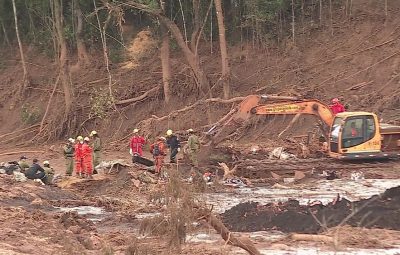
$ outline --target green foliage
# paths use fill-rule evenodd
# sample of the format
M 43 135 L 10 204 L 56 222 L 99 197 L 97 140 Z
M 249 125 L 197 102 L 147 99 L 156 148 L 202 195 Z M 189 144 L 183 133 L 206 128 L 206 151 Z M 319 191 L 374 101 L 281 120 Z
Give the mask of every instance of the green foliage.
M 90 117 L 97 117 L 101 119 L 105 119 L 108 115 L 108 111 L 112 108 L 114 99 L 111 96 L 108 91 L 106 91 L 99 89 L 101 90 L 94 90 L 92 94 L 91 93 L 90 102 L 91 108 Z
M 40 110 L 35 106 L 33 106 L 27 103 L 26 103 L 22 106 L 21 113 L 21 120 L 26 124 L 33 124 L 38 122 L 40 118 Z
M 125 48 L 116 46 L 117 47 L 111 47 L 109 51 L 109 58 L 112 63 L 120 63 L 124 61 L 124 49 Z

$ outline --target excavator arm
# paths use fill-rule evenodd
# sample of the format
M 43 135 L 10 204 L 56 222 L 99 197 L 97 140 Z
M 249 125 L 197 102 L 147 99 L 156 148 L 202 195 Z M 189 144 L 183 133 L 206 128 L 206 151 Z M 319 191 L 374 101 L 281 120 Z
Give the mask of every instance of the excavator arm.
M 303 100 L 305 101 L 291 102 L 287 102 L 272 104 L 259 105 L 251 109 L 251 114 L 262 115 L 280 115 L 303 114 L 314 115 L 318 117 L 329 127 L 333 124 L 334 116 L 330 108 L 321 102 L 317 100 Z
M 219 143 L 219 138 L 222 134 L 226 135 L 236 129 L 238 124 L 242 123 L 254 115 L 288 115 L 305 114 L 317 116 L 325 124 L 324 133 L 326 133 L 333 124 L 334 115 L 328 106 L 317 100 L 303 100 L 296 97 L 271 96 L 249 95 L 238 105 L 237 110 L 225 123 L 221 123 L 222 129 L 215 133 L 214 139 L 214 143 Z M 281 102 L 269 103 L 261 103 L 262 100 L 278 100 Z M 212 129 L 218 128 L 215 125 Z

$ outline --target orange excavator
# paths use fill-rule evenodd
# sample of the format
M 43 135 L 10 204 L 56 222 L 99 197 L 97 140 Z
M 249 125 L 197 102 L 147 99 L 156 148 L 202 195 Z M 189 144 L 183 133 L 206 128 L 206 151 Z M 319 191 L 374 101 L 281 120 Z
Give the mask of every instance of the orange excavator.
M 271 96 L 249 95 L 238 106 L 233 114 L 222 123 L 219 123 L 211 129 L 215 134 L 213 140 L 217 139 L 227 127 L 231 127 L 237 128 L 238 124 L 245 122 L 253 115 L 291 115 L 304 114 L 313 115 L 319 118 L 324 124 L 323 130 L 328 141 L 329 149 L 329 155 L 334 158 L 343 159 L 387 158 L 396 158 L 400 157 L 400 126 L 396 126 L 387 124 L 380 123 L 376 114 L 368 112 L 345 112 L 334 115 L 329 106 L 315 99 L 309 99 L 307 100 L 294 97 L 279 97 Z M 260 102 L 271 99 L 277 99 L 281 102 L 265 104 Z M 223 127 L 216 132 L 217 127 Z

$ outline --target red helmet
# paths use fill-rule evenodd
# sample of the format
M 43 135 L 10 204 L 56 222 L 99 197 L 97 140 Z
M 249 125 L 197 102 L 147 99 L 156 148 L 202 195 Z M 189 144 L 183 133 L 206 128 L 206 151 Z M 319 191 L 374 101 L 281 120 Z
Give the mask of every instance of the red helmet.
M 333 98 L 332 101 L 333 104 L 338 103 L 339 103 L 339 99 L 337 98 Z

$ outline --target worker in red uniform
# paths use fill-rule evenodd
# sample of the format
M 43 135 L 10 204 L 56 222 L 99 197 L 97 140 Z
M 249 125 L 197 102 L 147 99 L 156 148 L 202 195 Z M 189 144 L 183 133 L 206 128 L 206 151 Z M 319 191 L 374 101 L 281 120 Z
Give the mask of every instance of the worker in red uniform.
M 162 177 L 163 177 L 162 172 L 161 174 L 163 164 L 164 162 L 164 158 L 166 154 L 166 138 L 164 137 L 159 137 L 155 143 L 151 144 L 150 148 L 150 152 L 152 153 L 155 163 L 155 170 L 156 174 Z
M 93 150 L 89 145 L 90 138 L 86 137 L 84 138 L 84 142 L 82 146 L 82 152 L 83 166 L 85 177 L 89 179 L 92 179 L 93 169 L 93 165 L 92 156 Z
M 138 134 L 139 130 L 134 128 L 133 133 L 134 134 L 130 141 L 130 154 L 133 156 L 137 155 L 142 156 L 143 156 L 143 147 L 146 142 L 144 137 Z
M 76 140 L 77 140 L 77 144 L 76 142 L 74 150 L 75 168 L 75 172 L 77 177 L 82 177 L 83 171 L 83 163 L 82 152 L 83 140 L 84 140 L 82 136 L 78 136 Z
M 345 112 L 345 108 L 340 102 L 338 98 L 334 98 L 333 100 L 332 98 L 332 104 L 329 106 L 334 115 L 339 114 L 337 113 Z

